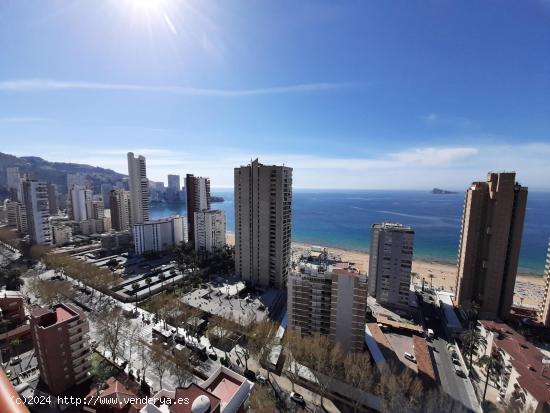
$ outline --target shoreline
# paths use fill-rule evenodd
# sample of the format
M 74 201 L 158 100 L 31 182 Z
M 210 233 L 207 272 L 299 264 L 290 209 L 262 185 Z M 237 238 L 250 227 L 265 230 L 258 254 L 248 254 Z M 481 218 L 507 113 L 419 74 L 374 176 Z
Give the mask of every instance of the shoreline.
M 413 259 L 412 270 L 413 274 L 412 281 L 417 284 L 421 283 L 423 278 L 426 285 L 433 285 L 434 288 L 440 288 L 449 291 L 454 291 L 456 286 L 457 270 L 456 263 L 436 259 L 430 260 L 420 259 Z M 529 306 L 537 306 L 541 303 L 544 287 L 545 279 L 542 274 L 536 274 L 517 272 L 514 301 L 517 304 Z M 364 251 L 325 245 L 320 246 L 325 247 L 333 254 L 339 256 L 342 260 L 354 263 L 356 268 L 365 274 L 368 269 L 369 253 Z M 292 254 L 298 254 L 307 249 L 311 248 L 312 244 L 293 241 L 291 244 Z M 235 235 L 231 232 L 226 232 L 227 245 L 234 245 L 235 241 Z

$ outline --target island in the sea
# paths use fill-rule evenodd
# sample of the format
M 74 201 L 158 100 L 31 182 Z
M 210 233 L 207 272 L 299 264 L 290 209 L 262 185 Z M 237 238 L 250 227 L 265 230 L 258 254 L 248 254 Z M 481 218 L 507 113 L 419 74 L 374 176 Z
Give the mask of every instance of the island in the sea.
M 457 192 L 451 191 L 450 191 L 438 188 L 434 188 L 431 192 L 433 193 L 431 194 L 454 194 Z
M 225 201 L 223 197 L 219 196 L 211 196 L 211 202 L 214 203 L 220 203 Z

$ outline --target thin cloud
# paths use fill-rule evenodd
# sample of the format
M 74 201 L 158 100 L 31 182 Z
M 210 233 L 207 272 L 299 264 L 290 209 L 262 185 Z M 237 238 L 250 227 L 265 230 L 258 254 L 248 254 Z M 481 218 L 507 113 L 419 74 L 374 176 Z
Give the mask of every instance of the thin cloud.
M 33 123 L 48 122 L 52 120 L 48 118 L 38 117 L 4 117 L 0 118 L 0 124 L 22 123 Z
M 239 97 L 299 93 L 319 92 L 337 90 L 356 85 L 352 83 L 333 83 L 329 82 L 317 83 L 309 83 L 249 89 L 219 89 L 199 88 L 176 86 L 152 86 L 132 84 L 101 83 L 97 82 L 77 81 L 63 81 L 47 79 L 20 79 L 18 80 L 9 80 L 0 82 L 0 91 L 11 92 L 28 92 L 74 90 L 95 90 L 140 92 L 167 93 L 194 96 L 219 97 Z

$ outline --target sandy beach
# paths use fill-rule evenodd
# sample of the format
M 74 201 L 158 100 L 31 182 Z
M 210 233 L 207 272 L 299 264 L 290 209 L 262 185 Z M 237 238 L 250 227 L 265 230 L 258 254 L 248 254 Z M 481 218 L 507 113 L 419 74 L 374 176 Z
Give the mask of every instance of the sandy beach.
M 426 285 L 433 285 L 434 288 L 440 288 L 449 291 L 454 291 L 456 282 L 456 277 L 457 269 L 455 265 L 449 263 L 434 261 L 414 260 L 412 270 L 415 284 L 420 284 L 424 278 Z M 538 306 L 543 299 L 544 287 L 544 278 L 525 274 L 518 274 L 516 281 L 514 300 L 515 303 L 527 306 Z M 342 261 L 348 261 L 354 263 L 356 268 L 362 272 L 366 272 L 368 268 L 369 254 L 365 252 L 331 247 L 328 249 L 334 254 L 341 257 Z M 300 254 L 304 249 L 309 249 L 312 245 L 294 242 L 292 244 L 293 254 Z M 235 235 L 231 233 L 226 235 L 227 243 L 234 246 L 235 240 Z

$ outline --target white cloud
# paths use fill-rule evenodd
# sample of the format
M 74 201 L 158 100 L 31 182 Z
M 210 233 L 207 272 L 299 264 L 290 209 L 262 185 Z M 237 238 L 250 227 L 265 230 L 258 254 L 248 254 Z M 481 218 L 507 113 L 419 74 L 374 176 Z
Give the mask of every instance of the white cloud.
M 548 178 L 550 174 L 550 143 L 529 143 L 512 145 L 493 145 L 413 148 L 397 152 L 390 152 L 378 156 L 352 157 L 327 156 L 291 153 L 248 153 L 230 148 L 203 148 L 199 151 L 195 149 L 187 151 L 172 151 L 151 148 L 142 150 L 127 148 L 147 157 L 148 176 L 154 181 L 165 181 L 167 173 L 183 174 L 190 173 L 211 178 L 213 187 L 231 187 L 233 183 L 233 168 L 248 164 L 250 160 L 257 157 L 265 164 L 284 164 L 293 168 L 294 186 L 298 188 L 353 188 L 376 189 L 428 189 L 434 187 L 457 189 L 465 188 L 473 181 L 484 180 L 487 172 L 493 171 L 513 170 L 517 172 L 519 183 L 539 189 L 550 189 Z M 76 154 L 70 161 L 107 167 L 126 174 L 126 149 L 99 151 Z M 47 159 L 64 161 L 53 155 L 42 155 Z
M 0 91 L 17 92 L 49 91 L 70 90 L 95 90 L 141 92 L 162 93 L 167 93 L 191 96 L 224 97 L 240 97 L 295 93 L 320 92 L 340 89 L 354 85 L 350 83 L 332 83 L 328 82 L 318 83 L 309 83 L 268 87 L 263 88 L 241 89 L 217 89 L 186 87 L 169 85 L 170 86 L 152 86 L 133 84 L 125 84 L 105 83 L 81 81 L 65 81 L 46 79 L 19 79 L 15 80 L 0 81 Z

